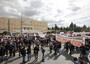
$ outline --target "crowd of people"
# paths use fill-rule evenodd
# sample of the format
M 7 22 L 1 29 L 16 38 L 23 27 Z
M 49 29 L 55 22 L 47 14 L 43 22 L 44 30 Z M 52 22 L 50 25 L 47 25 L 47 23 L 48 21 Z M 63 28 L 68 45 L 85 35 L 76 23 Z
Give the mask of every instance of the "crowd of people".
M 56 41 L 55 38 L 51 39 L 52 38 L 47 38 L 43 39 L 38 36 L 30 36 L 28 37 L 17 37 L 3 38 L 0 39 L 0 62 L 3 62 L 5 57 L 10 57 L 8 58 L 15 57 L 17 52 L 18 54 L 19 55 L 17 56 L 22 57 L 22 63 L 25 63 L 26 61 L 26 55 L 27 57 L 27 61 L 30 61 L 31 57 L 32 59 L 32 54 L 34 54 L 35 60 L 36 63 L 38 60 L 38 52 L 41 51 L 42 55 L 42 62 L 45 62 L 45 54 L 46 50 L 45 47 L 48 46 L 49 48 L 50 54 L 52 53 L 56 56 L 57 54 L 61 54 L 61 50 L 62 46 L 61 42 Z M 70 42 L 66 42 L 68 43 L 64 44 L 64 48 L 65 52 L 68 52 L 66 53 L 71 55 L 75 52 L 73 51 L 79 51 L 80 53 L 80 57 L 76 58 L 77 57 L 73 58 L 75 64 L 80 64 L 89 63 L 88 54 L 88 53 L 90 50 L 90 42 L 86 42 L 86 44 L 81 46 L 82 47 L 77 47 L 73 46 Z M 54 53 L 52 52 L 53 50 L 54 52 Z M 33 53 L 32 51 L 33 49 Z
M 86 41 L 84 45 L 83 43 L 80 47 L 76 47 L 74 46 L 69 42 L 67 42 L 64 46 L 65 51 L 69 54 L 71 55 L 76 51 L 77 53 L 78 51 L 80 55 L 77 59 L 76 57 L 73 58 L 75 62 L 75 64 L 84 64 L 90 63 L 89 59 L 90 57 L 89 55 L 90 51 L 90 42 L 88 41 L 87 43 Z M 77 62 L 78 60 L 78 63 Z
M 44 62 L 44 58 L 45 46 L 48 45 L 49 39 L 43 39 L 38 36 L 29 36 L 27 37 L 15 37 L 1 38 L 0 41 L 0 62 L 3 62 L 5 57 L 9 57 L 9 58 L 17 56 L 16 55 L 17 52 L 18 54 L 18 56 L 21 57 L 22 55 L 22 63 L 25 63 L 26 59 L 25 59 L 27 55 L 28 62 L 31 58 L 31 55 L 34 54 L 35 60 L 36 62 L 38 59 L 38 55 L 39 49 L 40 49 L 42 53 L 42 62 Z M 33 48 L 33 53 L 32 51 Z M 41 49 L 40 48 L 41 46 Z

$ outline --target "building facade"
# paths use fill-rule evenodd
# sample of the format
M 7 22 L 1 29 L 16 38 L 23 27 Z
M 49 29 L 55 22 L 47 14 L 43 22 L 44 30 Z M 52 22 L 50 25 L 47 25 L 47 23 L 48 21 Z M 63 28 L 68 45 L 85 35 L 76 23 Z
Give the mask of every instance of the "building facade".
M 21 23 L 20 19 L 14 18 L 1 17 L 0 18 L 0 31 L 1 33 L 5 31 L 12 32 L 10 33 L 15 33 L 20 32 L 21 27 Z
M 12 33 L 22 33 L 20 32 L 25 33 L 34 33 L 43 32 L 47 32 L 47 28 L 48 28 L 47 22 L 44 22 L 33 20 L 29 18 L 25 18 L 21 19 L 17 18 L 10 18 L 4 17 L 0 17 L 0 31 L 1 33 L 5 31 L 10 31 Z
M 47 22 L 42 22 L 30 19 L 31 18 L 25 18 L 21 21 L 23 21 L 23 33 L 34 33 L 43 32 L 47 32 L 47 28 L 48 28 Z

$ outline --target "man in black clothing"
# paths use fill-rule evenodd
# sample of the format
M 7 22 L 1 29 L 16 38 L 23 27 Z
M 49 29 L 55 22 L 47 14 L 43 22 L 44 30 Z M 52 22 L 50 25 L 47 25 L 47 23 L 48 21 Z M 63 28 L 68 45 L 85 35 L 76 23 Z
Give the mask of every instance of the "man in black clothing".
M 36 62 L 38 60 L 38 56 L 39 46 L 37 44 L 34 48 L 34 53 Z
M 19 58 L 21 55 L 21 43 L 19 43 L 18 46 Z
M 12 42 L 9 42 L 8 46 L 10 55 L 9 55 L 11 58 L 13 51 L 13 47 Z
M 54 46 L 54 55 L 57 55 L 57 42 L 55 40 L 53 44 Z
M 15 46 L 13 44 L 12 49 L 13 56 L 15 56 L 15 51 L 16 53 Z
M 74 47 L 70 42 L 69 46 L 70 52 L 69 54 L 71 55 L 74 51 Z
M 0 42 L 0 60 L 1 58 L 0 63 L 2 60 L 2 46 Z
M 8 55 L 8 49 L 9 51 L 8 41 L 5 46 L 5 51 L 7 57 Z
M 25 63 L 26 51 L 24 45 L 21 49 L 21 53 L 23 60 L 22 58 L 22 63 Z
M 1 63 L 4 59 L 5 52 L 5 48 L 3 47 L 1 43 L 0 44 L 0 61 Z
M 68 53 L 69 46 L 69 42 L 66 42 L 64 46 L 65 51 Z
M 86 55 L 86 48 L 83 44 L 81 47 L 80 45 L 80 57 L 82 57 Z
M 31 46 L 32 45 L 28 46 L 27 51 L 27 56 L 28 62 L 31 58 Z
M 61 42 L 58 42 L 57 45 L 57 50 L 60 55 L 61 52 Z

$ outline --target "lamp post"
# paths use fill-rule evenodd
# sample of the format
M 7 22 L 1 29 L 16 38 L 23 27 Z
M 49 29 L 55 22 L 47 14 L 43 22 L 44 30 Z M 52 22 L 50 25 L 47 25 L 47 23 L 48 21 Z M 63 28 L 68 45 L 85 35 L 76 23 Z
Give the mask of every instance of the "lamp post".
M 23 25 L 22 16 L 22 12 L 21 14 L 21 35 L 23 32 Z
M 8 19 L 8 35 L 10 35 L 10 19 Z

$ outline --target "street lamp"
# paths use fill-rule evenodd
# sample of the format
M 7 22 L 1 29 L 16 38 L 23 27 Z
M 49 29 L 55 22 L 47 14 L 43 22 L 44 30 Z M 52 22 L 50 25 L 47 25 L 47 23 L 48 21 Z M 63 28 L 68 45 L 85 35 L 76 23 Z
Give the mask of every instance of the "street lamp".
M 23 32 L 23 25 L 22 16 L 22 12 L 21 14 L 21 35 Z
M 10 35 L 10 19 L 8 17 L 8 35 Z

